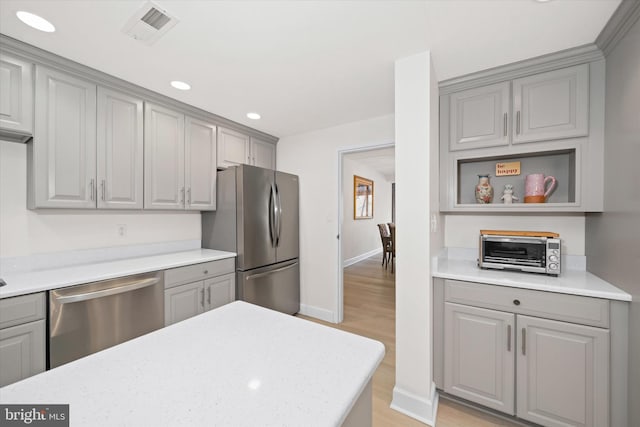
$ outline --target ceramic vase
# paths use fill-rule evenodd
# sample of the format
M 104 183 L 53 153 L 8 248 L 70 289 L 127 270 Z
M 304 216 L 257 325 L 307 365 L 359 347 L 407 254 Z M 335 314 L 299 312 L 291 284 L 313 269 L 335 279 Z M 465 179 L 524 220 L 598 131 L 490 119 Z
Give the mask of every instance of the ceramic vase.
M 475 189 L 475 196 L 477 203 L 482 204 L 490 204 L 493 199 L 493 188 L 490 183 L 488 173 L 483 175 L 478 175 L 479 181 Z

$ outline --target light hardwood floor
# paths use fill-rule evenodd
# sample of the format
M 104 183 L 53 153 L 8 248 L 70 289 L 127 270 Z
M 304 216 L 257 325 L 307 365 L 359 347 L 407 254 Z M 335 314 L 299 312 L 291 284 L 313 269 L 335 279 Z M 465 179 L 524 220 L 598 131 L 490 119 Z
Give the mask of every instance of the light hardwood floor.
M 312 321 L 381 341 L 385 346 L 386 354 L 373 379 L 373 427 L 395 426 L 410 427 L 421 427 L 426 425 L 390 408 L 395 377 L 395 275 L 381 266 L 381 255 L 372 257 L 346 268 L 344 272 L 344 322 L 338 325 L 324 322 L 304 316 L 298 316 Z M 441 399 L 436 422 L 437 427 L 469 427 L 518 426 L 510 422 L 452 402 Z

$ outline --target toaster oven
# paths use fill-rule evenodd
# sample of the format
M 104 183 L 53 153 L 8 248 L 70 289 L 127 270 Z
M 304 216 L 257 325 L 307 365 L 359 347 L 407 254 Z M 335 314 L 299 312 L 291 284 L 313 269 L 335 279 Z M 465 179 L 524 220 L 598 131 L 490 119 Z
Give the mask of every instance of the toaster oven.
M 561 241 L 558 233 L 544 232 L 489 230 L 480 230 L 478 267 L 485 269 L 495 269 L 539 273 L 557 276 L 561 273 Z

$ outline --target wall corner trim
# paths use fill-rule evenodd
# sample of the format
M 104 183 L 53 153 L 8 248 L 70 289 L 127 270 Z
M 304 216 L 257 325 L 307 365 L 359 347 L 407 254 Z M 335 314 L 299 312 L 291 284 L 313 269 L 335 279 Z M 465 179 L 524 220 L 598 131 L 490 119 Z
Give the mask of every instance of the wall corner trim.
M 333 323 L 337 323 L 334 317 L 334 312 L 323 308 L 312 306 L 304 304 L 300 304 L 300 309 L 299 314 L 315 318 L 326 322 Z
M 640 17 L 640 1 L 636 0 L 623 0 L 618 7 L 598 36 L 595 42 L 597 46 L 601 49 L 606 56 L 612 51 L 617 43 L 621 40 Z
M 435 383 L 432 382 L 430 395 L 428 399 L 414 394 L 403 389 L 397 385 L 393 388 L 393 397 L 390 407 L 395 410 L 408 416 L 434 427 L 436 422 L 439 399 L 439 394 L 437 393 Z

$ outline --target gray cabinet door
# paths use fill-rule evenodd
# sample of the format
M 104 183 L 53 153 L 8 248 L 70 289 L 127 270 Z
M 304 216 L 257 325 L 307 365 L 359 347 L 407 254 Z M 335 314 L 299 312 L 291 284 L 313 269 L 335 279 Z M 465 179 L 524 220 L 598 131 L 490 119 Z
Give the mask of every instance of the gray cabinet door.
M 235 301 L 235 273 L 231 273 L 225 275 L 206 280 L 205 280 L 204 284 L 206 296 L 206 304 L 205 306 L 206 310 L 211 310 L 229 303 Z
M 216 126 L 190 117 L 185 118 L 185 170 L 186 204 L 187 209 L 204 211 L 216 209 Z
M 33 131 L 33 64 L 4 55 L 0 55 L 0 104 L 0 128 L 26 135 L 31 135 Z
M 181 321 L 199 314 L 203 313 L 205 308 L 205 302 L 203 281 L 191 283 L 165 290 L 165 326 Z
M 220 167 L 228 167 L 243 164 L 251 164 L 250 153 L 250 137 L 235 131 L 226 128 L 218 127 L 217 164 Z
M 40 320 L 33 322 L 24 324 L 0 330 L 0 387 L 16 382 L 20 380 L 44 371 L 45 369 L 45 320 Z
M 513 124 L 513 143 L 519 143 L 584 136 L 589 134 L 589 64 L 575 66 L 522 78 L 513 81 L 513 101 L 514 105 Z
M 143 209 L 143 101 L 138 98 L 104 88 L 98 86 L 97 98 L 97 183 L 99 187 L 97 208 L 130 209 Z
M 33 190 L 29 197 L 29 207 L 46 208 L 95 208 L 97 191 L 96 176 L 96 85 L 63 73 L 37 65 L 36 70 L 35 118 L 34 141 L 28 146 L 30 186 Z
M 251 165 L 275 170 L 276 166 L 276 145 L 251 137 L 251 145 L 250 149 L 251 157 Z
M 445 303 L 444 314 L 445 327 L 444 332 L 444 388 L 446 392 L 483 405 L 513 415 L 514 413 L 514 403 L 515 347 L 514 335 L 515 314 L 449 303 Z
M 497 146 L 509 145 L 509 132 L 510 86 L 509 82 L 495 84 L 454 93 L 450 95 L 449 104 L 449 147 L 451 151 Z
M 185 201 L 184 168 L 184 114 L 158 105 L 145 103 L 144 132 L 144 166 L 145 171 L 144 188 L 144 209 L 183 209 Z
M 517 369 L 517 416 L 524 419 L 546 426 L 592 426 L 604 427 L 609 425 L 609 330 L 519 315 L 517 321 L 520 340 L 518 344 Z

